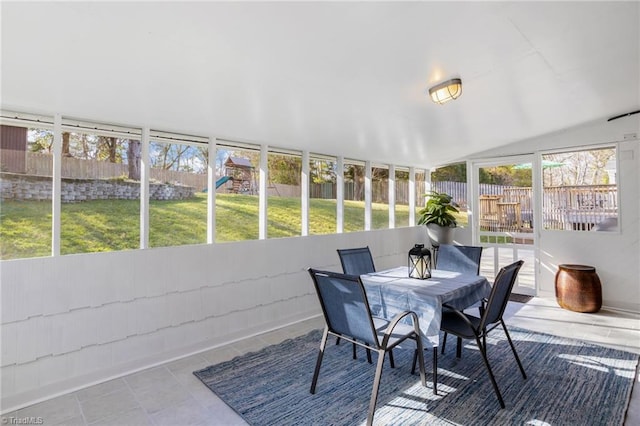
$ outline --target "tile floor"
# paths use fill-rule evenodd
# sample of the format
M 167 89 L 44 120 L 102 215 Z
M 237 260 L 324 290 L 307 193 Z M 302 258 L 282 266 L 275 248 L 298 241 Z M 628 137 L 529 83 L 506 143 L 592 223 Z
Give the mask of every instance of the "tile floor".
M 323 325 L 321 319 L 307 321 L 251 339 L 208 351 L 88 388 L 3 415 L 2 424 L 18 424 L 21 419 L 33 417 L 42 419 L 42 424 L 49 425 L 241 425 L 246 423 L 193 376 L 192 372 L 205 367 L 289 338 L 304 334 Z M 569 337 L 618 348 L 640 354 L 640 315 L 603 310 L 596 314 L 580 314 L 559 308 L 553 299 L 534 298 L 526 304 L 510 303 L 505 317 L 509 325 Z M 640 425 L 640 387 L 637 380 L 625 425 Z

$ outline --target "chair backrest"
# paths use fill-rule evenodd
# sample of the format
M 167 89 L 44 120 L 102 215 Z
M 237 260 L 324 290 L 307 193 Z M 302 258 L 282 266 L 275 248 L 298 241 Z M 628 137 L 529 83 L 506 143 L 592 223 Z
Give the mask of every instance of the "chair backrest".
M 337 250 L 342 266 L 344 274 L 353 275 L 360 275 L 375 272 L 375 268 L 372 256 L 368 246 L 367 247 L 348 249 L 339 249 Z
M 308 270 L 313 280 L 327 326 L 331 332 L 351 337 L 379 348 L 379 343 L 370 310 L 364 287 L 358 276 L 341 274 L 333 272 L 322 271 L 309 268 Z
M 500 320 L 503 314 L 513 287 L 515 283 L 519 270 L 525 261 L 519 260 L 505 267 L 501 268 L 495 280 L 483 314 L 479 328 L 483 328 Z
M 481 258 L 483 247 L 469 246 L 460 246 L 445 244 L 441 244 L 437 252 L 436 269 L 452 271 L 467 274 L 479 275 Z

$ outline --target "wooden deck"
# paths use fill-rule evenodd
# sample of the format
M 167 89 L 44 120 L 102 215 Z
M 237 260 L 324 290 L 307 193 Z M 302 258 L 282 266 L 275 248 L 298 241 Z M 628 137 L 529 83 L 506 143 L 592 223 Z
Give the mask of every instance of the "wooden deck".
M 572 186 L 550 187 L 545 188 L 543 193 L 542 220 L 544 229 L 590 230 L 597 224 L 608 218 L 617 218 L 617 185 L 591 185 L 589 186 Z M 525 187 L 505 187 L 500 195 L 488 194 L 479 195 L 479 209 L 480 227 L 481 231 L 500 232 L 532 232 L 534 227 L 533 216 L 532 189 Z

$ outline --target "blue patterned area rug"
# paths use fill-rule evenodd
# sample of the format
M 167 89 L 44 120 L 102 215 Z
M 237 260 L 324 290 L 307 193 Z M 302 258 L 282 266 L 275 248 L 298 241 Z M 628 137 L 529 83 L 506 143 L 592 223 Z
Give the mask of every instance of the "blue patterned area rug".
M 493 330 L 488 341 L 488 355 L 507 408 L 501 410 L 475 344 L 467 344 L 459 361 L 455 356 L 455 338 L 450 338 L 444 355 L 439 354 L 439 372 L 438 397 L 432 394 L 431 350 L 425 352 L 428 388 L 422 387 L 418 375 L 410 375 L 412 349 L 394 349 L 396 369 L 391 369 L 386 360 L 374 424 L 431 425 L 623 425 L 638 362 L 638 355 L 578 341 L 512 328 L 511 334 L 529 379 L 522 378 L 504 335 L 500 329 Z M 359 359 L 351 360 L 352 344 L 335 345 L 335 339 L 331 339 L 326 351 L 315 395 L 310 395 L 309 390 L 321 337 L 320 330 L 195 372 L 197 377 L 239 414 L 251 425 L 356 425 L 365 423 L 375 366 L 367 363 L 363 348 L 358 348 Z

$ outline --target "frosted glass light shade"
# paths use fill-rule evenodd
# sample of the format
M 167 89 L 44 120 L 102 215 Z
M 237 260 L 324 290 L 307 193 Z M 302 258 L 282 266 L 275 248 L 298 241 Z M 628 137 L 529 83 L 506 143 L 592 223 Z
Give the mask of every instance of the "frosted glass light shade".
M 451 100 L 457 99 L 461 95 L 462 91 L 462 84 L 461 79 L 456 78 L 449 80 L 445 81 L 429 89 L 429 94 L 431 98 L 435 103 L 442 104 Z

